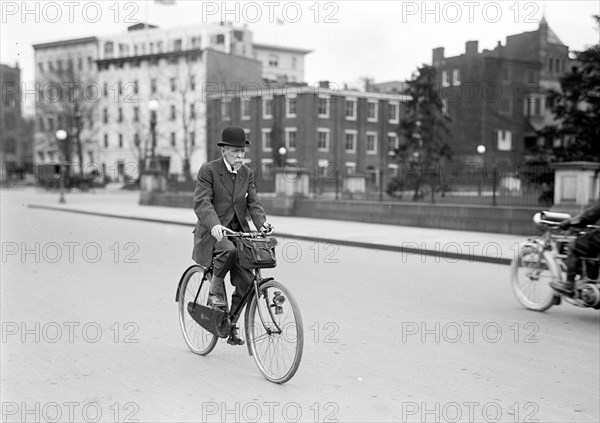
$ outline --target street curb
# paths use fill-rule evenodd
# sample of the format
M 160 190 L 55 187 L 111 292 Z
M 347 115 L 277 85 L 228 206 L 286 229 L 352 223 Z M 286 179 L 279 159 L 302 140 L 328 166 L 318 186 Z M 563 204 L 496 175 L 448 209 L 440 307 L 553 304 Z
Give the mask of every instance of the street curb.
M 278 232 L 276 237 L 308 241 L 319 242 L 328 244 L 380 250 L 416 255 L 418 254 L 448 259 L 506 265 L 510 265 L 512 260 L 507 258 L 482 256 L 473 254 L 456 253 L 447 251 L 414 248 L 395 245 L 362 242 L 318 237 L 306 235 L 298 235 Z M 65 208 L 63 207 L 29 204 L 27 208 L 48 210 L 104 217 L 142 221 L 146 222 L 168 224 L 193 227 L 195 224 L 169 220 L 130 216 Z

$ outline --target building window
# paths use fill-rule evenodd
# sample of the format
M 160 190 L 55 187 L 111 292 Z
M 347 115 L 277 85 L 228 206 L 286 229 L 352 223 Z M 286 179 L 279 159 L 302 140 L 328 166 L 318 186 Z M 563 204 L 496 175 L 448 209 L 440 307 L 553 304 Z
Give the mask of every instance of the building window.
M 41 62 L 39 62 L 38 65 L 38 70 L 43 73 L 44 71 L 44 64 Z
M 377 120 L 377 110 L 378 102 L 376 101 L 368 101 L 367 106 L 367 120 L 370 122 L 376 122 Z
M 505 82 L 510 82 L 510 68 L 506 66 L 502 68 L 502 80 Z
M 297 117 L 296 113 L 297 107 L 297 97 L 293 97 L 295 98 L 287 98 L 286 101 L 286 117 L 291 118 Z
M 251 130 L 247 128 L 244 128 L 244 131 L 246 136 L 246 140 L 250 141 L 251 139 Z
M 121 81 L 118 81 L 118 93 L 120 97 L 123 93 L 123 85 Z
M 262 131 L 262 150 L 266 152 L 272 151 L 271 128 L 263 128 Z
M 133 90 L 134 94 L 138 94 L 139 92 L 139 82 L 140 81 L 136 80 L 134 82 Z
M 357 100 L 355 99 L 346 98 L 345 101 L 345 116 L 346 120 L 356 120 L 357 112 Z
M 388 153 L 395 152 L 399 147 L 399 139 L 397 134 L 393 132 L 389 132 L 387 135 L 388 139 Z
M 330 130 L 328 129 L 322 128 L 317 130 L 317 146 L 319 151 L 329 151 L 329 140 Z
M 140 107 L 136 106 L 133 108 L 134 114 L 134 122 L 139 122 L 139 108 Z
M 286 148 L 290 151 L 295 151 L 296 149 L 297 129 L 295 128 L 285 128 L 285 138 Z
M 355 153 L 356 151 L 357 130 L 348 130 L 346 131 L 345 132 L 345 151 L 348 153 Z
M 173 43 L 173 51 L 181 51 L 182 49 L 182 39 L 175 39 Z
M 139 133 L 136 132 L 134 135 L 134 143 L 135 147 L 139 147 L 140 145 L 140 138 Z
M 262 159 L 261 162 L 262 179 L 271 180 L 273 175 L 273 159 Z
M 508 95 L 503 95 L 498 104 L 498 111 L 504 115 L 508 115 L 512 114 L 512 102 Z
M 263 119 L 268 119 L 272 118 L 272 105 L 273 99 L 271 98 L 264 98 L 262 99 L 263 113 Z
M 544 112 L 544 105 L 541 97 L 537 96 L 532 96 L 525 99 L 525 116 L 530 117 L 539 117 L 543 116 Z
M 328 118 L 329 116 L 329 111 L 330 103 L 327 97 L 321 97 L 321 95 L 318 99 L 318 117 L 323 118 Z
M 373 132 L 367 132 L 366 135 L 367 146 L 366 147 L 367 154 L 376 154 L 377 152 L 377 133 Z
M 269 61 L 268 63 L 270 67 L 278 67 L 278 56 L 276 55 L 271 55 L 273 54 L 269 55 Z
M 107 148 L 108 148 L 109 145 L 108 134 L 105 133 L 103 139 L 104 137 L 104 147 Z
M 231 102 L 229 101 L 222 101 L 221 104 L 221 117 L 223 121 L 227 121 L 231 119 Z
M 157 44 L 157 51 L 158 53 L 162 53 L 163 51 L 163 43 L 162 41 L 158 41 Z
M 151 94 L 156 94 L 157 90 L 157 80 L 155 79 L 151 79 Z
M 448 72 L 445 70 L 443 70 L 442 73 L 442 86 L 444 87 L 449 86 L 448 76 Z
M 170 143 L 172 147 L 175 147 L 176 145 L 176 134 L 175 132 L 171 132 L 170 135 Z
M 170 88 L 171 92 L 175 92 L 176 90 L 176 79 L 174 78 L 170 78 Z
M 398 176 L 398 170 L 399 166 L 396 164 L 388 164 L 388 172 L 389 176 L 393 178 Z
M 122 123 L 123 121 L 123 112 L 122 108 L 119 107 L 118 110 L 118 123 Z
M 293 56 L 292 58 L 292 62 L 291 65 L 292 69 L 296 69 L 297 65 L 297 57 Z
M 497 130 L 497 146 L 498 150 L 503 151 L 511 151 L 512 149 L 512 132 L 507 130 L 505 131 L 501 130 Z
M 118 136 L 118 144 L 119 148 L 123 148 L 123 136 L 124 135 L 120 134 Z
M 170 120 L 175 120 L 176 118 L 176 107 L 175 105 L 171 105 L 170 108 Z
M 195 131 L 191 131 L 189 134 L 190 145 L 191 147 L 195 147 L 196 141 L 196 135 Z
M 103 110 L 103 123 L 106 124 L 108 123 L 108 110 L 109 109 L 105 108 Z
M 244 120 L 249 120 L 250 118 L 250 101 L 246 100 L 242 100 L 241 103 L 241 119 Z
M 460 74 L 459 69 L 453 69 L 452 79 L 452 83 L 454 86 L 458 86 L 461 84 L 460 79 Z
M 191 91 L 195 91 L 196 86 L 195 79 L 195 75 L 191 75 L 190 78 L 190 89 Z
M 222 34 L 217 34 L 216 37 L 216 44 L 224 44 L 225 42 L 225 36 Z
M 190 118 L 192 119 L 196 118 L 196 113 L 195 104 L 190 104 Z
M 389 113 L 388 120 L 389 118 L 389 123 L 395 123 L 393 124 L 399 123 L 399 103 L 395 102 L 390 102 L 389 105 Z
M 356 174 L 356 163 L 354 162 L 346 162 L 345 165 L 345 171 L 346 175 L 350 176 Z

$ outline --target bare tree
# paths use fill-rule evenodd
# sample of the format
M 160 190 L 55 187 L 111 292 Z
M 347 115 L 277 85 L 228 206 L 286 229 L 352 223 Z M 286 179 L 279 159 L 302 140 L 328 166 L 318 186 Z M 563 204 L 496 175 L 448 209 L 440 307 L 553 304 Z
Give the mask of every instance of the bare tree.
M 77 158 L 79 175 L 83 176 L 84 164 L 84 150 L 93 144 L 98 128 L 94 123 L 97 113 L 97 104 L 100 97 L 100 90 L 95 80 L 92 68 L 84 69 L 80 60 L 75 63 L 76 58 L 69 54 L 64 63 L 60 61 L 57 69 L 49 69 L 42 74 L 43 82 L 40 86 L 40 99 L 37 103 L 38 116 L 42 117 L 45 124 L 39 126 L 40 131 L 45 133 L 45 137 L 38 139 L 38 148 L 59 151 L 66 161 L 71 161 L 74 154 Z M 59 129 L 66 130 L 68 137 L 63 142 L 56 141 L 55 133 Z

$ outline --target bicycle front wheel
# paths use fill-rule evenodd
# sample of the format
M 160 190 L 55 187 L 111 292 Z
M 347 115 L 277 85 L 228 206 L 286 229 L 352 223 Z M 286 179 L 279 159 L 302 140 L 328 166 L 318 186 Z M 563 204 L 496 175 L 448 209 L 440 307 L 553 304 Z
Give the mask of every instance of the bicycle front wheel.
M 513 292 L 521 304 L 531 310 L 543 312 L 551 307 L 557 300 L 557 294 L 549 284 L 553 280 L 559 280 L 559 275 L 557 267 L 553 259 L 545 252 L 535 245 L 525 244 L 519 247 L 518 254 L 511 266 L 511 283 Z
M 272 382 L 281 384 L 286 382 L 292 378 L 298 369 L 303 354 L 303 326 L 299 308 L 295 299 L 289 290 L 283 285 L 276 281 L 269 281 L 260 285 L 258 299 L 255 295 L 248 306 L 246 317 L 246 333 L 252 355 L 260 371 L 266 379 Z
M 179 295 L 179 320 L 184 339 L 192 352 L 201 355 L 207 355 L 213 350 L 218 340 L 217 336 L 209 332 L 197 323 L 190 315 L 188 311 L 188 304 L 198 304 L 207 305 L 208 295 L 210 287 L 210 282 L 209 278 L 204 278 L 204 271 L 198 266 L 194 266 L 187 271 L 183 278 Z

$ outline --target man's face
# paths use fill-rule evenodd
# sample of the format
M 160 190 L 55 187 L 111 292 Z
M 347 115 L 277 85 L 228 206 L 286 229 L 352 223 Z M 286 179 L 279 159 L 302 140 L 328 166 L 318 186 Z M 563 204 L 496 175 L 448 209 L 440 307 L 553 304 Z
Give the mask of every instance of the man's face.
M 241 148 L 228 146 L 222 146 L 222 154 L 227 163 L 233 167 L 236 171 L 240 169 L 241 165 L 243 164 L 243 160 L 245 155 L 245 148 Z

